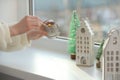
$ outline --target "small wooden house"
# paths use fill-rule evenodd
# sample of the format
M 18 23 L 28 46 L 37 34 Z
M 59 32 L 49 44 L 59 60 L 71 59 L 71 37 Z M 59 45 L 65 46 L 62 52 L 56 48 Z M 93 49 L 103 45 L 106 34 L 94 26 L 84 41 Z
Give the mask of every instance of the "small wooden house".
M 94 64 L 94 53 L 93 48 L 94 44 L 93 39 L 93 32 L 92 31 L 89 23 L 88 20 L 82 19 L 84 20 L 79 21 L 81 22 L 80 29 L 79 27 L 76 33 L 76 64 L 79 65 L 86 66 L 90 66 Z
M 120 30 L 118 29 L 113 29 L 109 32 L 108 37 L 109 38 L 107 38 L 103 47 L 103 66 L 102 70 L 103 74 L 102 73 L 103 77 L 103 80 L 120 80 Z

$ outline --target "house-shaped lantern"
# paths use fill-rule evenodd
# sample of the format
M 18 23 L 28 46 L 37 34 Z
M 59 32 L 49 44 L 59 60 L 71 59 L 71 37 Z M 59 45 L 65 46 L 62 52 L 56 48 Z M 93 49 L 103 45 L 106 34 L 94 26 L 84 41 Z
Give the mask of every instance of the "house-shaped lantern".
M 93 35 L 94 35 L 90 25 L 87 19 L 82 19 L 80 25 L 81 23 L 81 27 L 79 28 L 78 29 L 76 33 L 76 65 L 85 66 L 92 66 L 94 63 L 94 53 L 93 48 L 94 44 L 93 39 Z
M 103 80 L 120 80 L 120 30 L 118 29 L 113 29 L 109 32 L 108 37 L 109 38 L 107 38 L 103 47 L 103 66 L 102 70 L 103 74 L 102 73 L 103 77 Z

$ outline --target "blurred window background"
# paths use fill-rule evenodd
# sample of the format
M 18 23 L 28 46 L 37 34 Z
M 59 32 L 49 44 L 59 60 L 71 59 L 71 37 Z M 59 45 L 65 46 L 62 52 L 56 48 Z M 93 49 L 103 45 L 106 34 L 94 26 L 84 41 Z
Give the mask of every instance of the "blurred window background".
M 94 33 L 95 33 L 95 42 L 100 42 L 104 39 L 105 39 L 109 30 L 114 27 L 119 27 L 120 23 L 120 0 L 34 0 L 34 15 L 38 16 L 43 20 L 51 19 L 55 20 L 55 22 L 59 25 L 60 31 L 61 32 L 60 36 L 65 37 L 67 38 L 69 34 L 69 27 L 71 19 L 72 12 L 73 10 L 77 10 L 78 15 L 80 19 L 82 18 L 86 18 L 86 16 L 89 20 Z

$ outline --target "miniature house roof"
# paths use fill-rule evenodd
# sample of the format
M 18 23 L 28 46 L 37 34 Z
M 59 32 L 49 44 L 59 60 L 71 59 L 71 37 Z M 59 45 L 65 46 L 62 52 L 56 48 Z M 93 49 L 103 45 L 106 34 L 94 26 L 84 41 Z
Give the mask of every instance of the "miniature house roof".
M 81 22 L 81 26 L 78 30 L 84 27 L 88 30 L 91 35 L 94 35 L 93 30 L 92 32 L 91 26 L 88 20 L 86 19 L 82 19 Z
M 105 42 L 103 46 L 103 51 L 104 51 L 110 42 L 110 40 L 113 36 L 113 35 L 117 36 L 120 41 L 120 37 L 119 39 L 120 35 L 120 29 L 115 28 L 109 31 L 111 32 L 108 33 L 108 37 L 105 41 Z

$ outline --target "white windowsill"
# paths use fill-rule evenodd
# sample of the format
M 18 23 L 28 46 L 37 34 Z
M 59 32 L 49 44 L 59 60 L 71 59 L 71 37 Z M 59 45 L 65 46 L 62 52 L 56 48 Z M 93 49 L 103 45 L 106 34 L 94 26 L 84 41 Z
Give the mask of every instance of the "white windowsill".
M 101 80 L 101 71 L 95 68 L 95 66 L 93 67 L 80 67 L 76 66 L 75 61 L 74 61 L 70 59 L 70 55 L 67 52 L 67 41 L 64 40 L 48 39 L 43 38 L 39 40 L 33 42 L 32 47 L 28 48 L 24 50 L 13 52 L 8 53 L 4 52 L 0 52 L 0 72 L 5 73 L 9 75 L 13 76 L 26 80 L 52 80 L 50 79 L 59 80 Z

